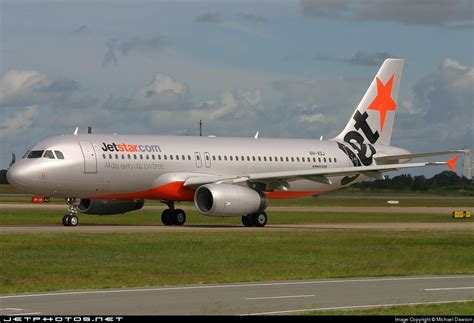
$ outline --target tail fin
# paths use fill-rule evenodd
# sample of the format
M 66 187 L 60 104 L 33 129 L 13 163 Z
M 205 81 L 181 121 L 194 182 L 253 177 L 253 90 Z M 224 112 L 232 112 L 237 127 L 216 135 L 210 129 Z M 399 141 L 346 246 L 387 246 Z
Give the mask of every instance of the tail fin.
M 404 60 L 402 59 L 386 59 L 382 65 L 378 72 L 348 123 L 342 132 L 333 139 L 335 140 L 348 142 L 356 136 L 367 143 L 389 145 L 391 138 L 395 111 L 397 110 L 397 101 Z

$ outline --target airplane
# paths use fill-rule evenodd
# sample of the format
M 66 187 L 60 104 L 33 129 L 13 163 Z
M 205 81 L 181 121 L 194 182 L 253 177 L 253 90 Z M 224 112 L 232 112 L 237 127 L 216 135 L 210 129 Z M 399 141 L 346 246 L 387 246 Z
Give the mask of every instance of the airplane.
M 121 214 L 143 208 L 145 199 L 158 200 L 169 206 L 160 214 L 163 225 L 183 225 L 186 221 L 186 212 L 174 206 L 177 201 L 193 201 L 198 212 L 207 216 L 240 216 L 243 225 L 247 227 L 264 227 L 268 219 L 265 211 L 269 200 L 313 196 L 369 179 L 384 179 L 384 172 L 413 168 L 446 165 L 455 171 L 456 156 L 446 162 L 409 162 L 415 158 L 462 153 L 467 151 L 457 150 L 413 154 L 404 149 L 390 145 L 404 60 L 391 58 L 385 60 L 344 129 L 336 137 L 326 140 L 320 139 L 279 139 L 259 138 L 258 133 L 252 138 L 185 136 L 157 136 L 102 134 L 80 134 L 76 131 L 72 134 L 53 137 L 40 142 L 27 151 L 21 160 L 13 162 L 7 173 L 8 182 L 19 190 L 43 196 L 65 198 L 69 210 L 62 221 L 65 226 L 76 226 L 78 222 L 78 212 L 97 215 Z

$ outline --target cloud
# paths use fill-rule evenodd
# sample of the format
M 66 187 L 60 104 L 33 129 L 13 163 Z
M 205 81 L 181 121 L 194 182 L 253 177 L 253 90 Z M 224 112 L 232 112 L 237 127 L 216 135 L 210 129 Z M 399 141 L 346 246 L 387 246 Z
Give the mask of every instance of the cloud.
M 69 97 L 75 92 L 79 90 L 79 84 L 72 80 L 62 79 L 64 80 L 51 80 L 47 77 L 39 72 L 34 70 L 28 71 L 9 70 L 0 81 L 0 107 L 21 107 L 48 102 Z
M 195 21 L 199 23 L 221 23 L 223 20 L 223 18 L 221 14 L 217 12 L 208 12 L 199 15 L 195 17 Z
M 78 34 L 88 32 L 88 26 L 86 25 L 82 25 L 76 29 L 71 33 L 75 34 Z
M 12 117 L 8 117 L 3 120 L 0 125 L 0 137 L 5 138 L 10 138 L 24 132 L 25 129 L 29 127 L 32 123 L 40 114 L 40 110 L 37 105 L 26 106 L 22 111 L 17 111 Z
M 411 96 L 403 105 L 404 109 L 399 112 L 405 126 L 400 136 L 401 140 L 405 142 L 417 137 L 418 149 L 439 149 L 441 145 L 446 148 L 459 148 L 465 146 L 473 147 L 473 133 L 474 123 L 473 109 L 474 95 L 472 91 L 474 87 L 474 68 L 463 64 L 456 60 L 447 57 L 441 63 L 437 71 L 422 78 L 414 85 Z
M 148 52 L 157 52 L 162 50 L 168 46 L 167 42 L 161 37 L 157 36 L 149 39 L 143 39 L 138 37 L 134 37 L 124 41 L 119 41 L 115 39 L 109 39 L 105 44 L 107 49 L 102 61 L 102 66 L 104 67 L 111 64 L 117 65 L 117 52 L 123 55 L 127 55 L 133 52 L 137 52 L 141 53 Z
M 349 58 L 344 58 L 331 56 L 323 54 L 317 54 L 315 59 L 325 61 L 340 62 L 345 63 L 356 66 L 379 66 L 383 63 L 385 59 L 390 58 L 397 57 L 391 53 L 385 52 L 375 52 L 371 53 L 359 50 L 355 53 Z
M 450 1 L 440 0 L 397 0 L 389 1 L 369 0 L 350 2 L 343 0 L 300 0 L 300 6 L 304 15 L 313 18 L 333 18 L 365 20 L 392 21 L 408 25 L 462 26 L 463 25 L 472 26 L 473 19 L 473 2 L 470 0 Z
M 251 13 L 250 13 L 241 12 L 237 14 L 239 17 L 249 22 L 254 23 L 264 23 L 268 21 L 265 17 Z
M 187 85 L 178 81 L 177 81 L 170 76 L 162 73 L 156 73 L 152 82 L 137 91 L 134 97 L 134 103 L 141 107 L 151 107 L 162 110 L 169 110 L 186 108 L 186 105 L 189 105 L 189 91 Z

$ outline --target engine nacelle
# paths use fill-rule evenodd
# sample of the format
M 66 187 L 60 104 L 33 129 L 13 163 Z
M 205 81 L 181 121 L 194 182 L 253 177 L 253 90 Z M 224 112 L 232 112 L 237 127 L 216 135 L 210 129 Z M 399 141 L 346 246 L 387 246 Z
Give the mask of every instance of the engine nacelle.
M 106 215 L 121 214 L 132 211 L 137 210 L 142 208 L 144 204 L 144 200 L 139 200 L 135 201 L 131 200 L 98 200 L 82 199 L 78 206 L 78 210 L 83 213 L 87 214 L 98 215 Z
M 263 194 L 249 188 L 236 185 L 220 184 L 206 184 L 198 188 L 195 193 L 194 198 L 195 205 L 198 211 L 202 214 L 212 216 L 241 216 L 262 211 L 267 207 L 268 201 L 267 197 Z

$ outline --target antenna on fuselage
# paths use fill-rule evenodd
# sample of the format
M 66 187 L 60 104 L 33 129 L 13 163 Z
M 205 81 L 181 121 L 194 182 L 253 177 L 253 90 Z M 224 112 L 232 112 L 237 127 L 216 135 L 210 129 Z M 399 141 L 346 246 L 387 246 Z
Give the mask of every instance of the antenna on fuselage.
M 92 127 L 89 126 L 88 129 L 88 134 L 91 134 L 92 132 Z
M 202 120 L 200 120 L 199 123 L 199 136 L 202 136 Z

